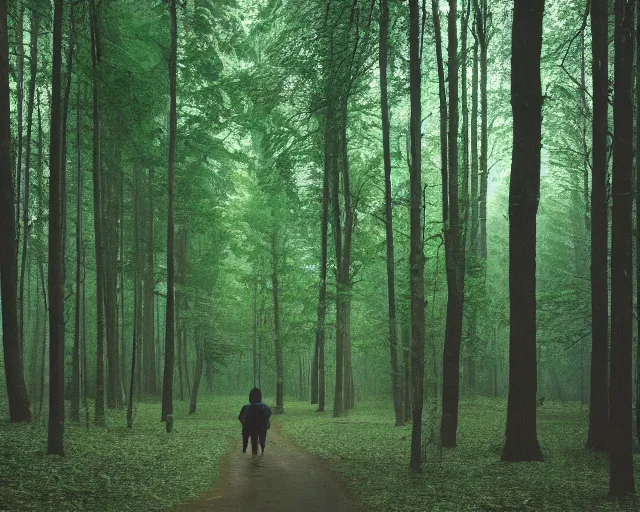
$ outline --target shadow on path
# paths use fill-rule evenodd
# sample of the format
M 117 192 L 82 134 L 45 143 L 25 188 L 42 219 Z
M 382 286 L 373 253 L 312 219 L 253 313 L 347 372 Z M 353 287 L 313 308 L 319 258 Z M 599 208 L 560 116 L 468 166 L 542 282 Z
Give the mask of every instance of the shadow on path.
M 173 512 L 202 511 L 231 511 L 256 512 L 260 511 L 313 512 L 361 512 L 366 510 L 350 496 L 340 478 L 328 468 L 327 464 L 317 457 L 305 451 L 290 441 L 278 434 L 272 429 L 268 436 L 265 454 L 253 456 L 249 453 L 242 454 L 240 439 L 233 446 L 222 459 L 218 481 L 197 500 L 178 506 Z

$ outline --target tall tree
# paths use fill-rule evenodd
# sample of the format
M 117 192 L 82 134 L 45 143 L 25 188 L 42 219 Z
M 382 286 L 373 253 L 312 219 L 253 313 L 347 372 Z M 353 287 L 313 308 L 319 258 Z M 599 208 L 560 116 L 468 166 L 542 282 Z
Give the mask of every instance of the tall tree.
M 609 436 L 610 470 L 609 492 L 617 496 L 635 492 L 634 480 L 632 417 L 632 224 L 633 111 L 632 90 L 634 0 L 615 0 L 615 20 L 614 103 L 613 107 L 614 131 L 612 186 L 611 304 L 611 332 Z
M 316 335 L 316 340 L 314 356 L 313 370 L 317 377 L 317 394 L 318 412 L 323 412 L 325 407 L 325 342 L 326 298 L 327 262 L 328 238 L 329 183 L 330 173 L 328 155 L 326 150 L 323 168 L 322 206 L 321 225 L 321 243 L 319 297 L 317 314 Z M 313 383 L 314 381 L 312 376 L 312 404 L 313 402 Z
M 20 325 L 21 354 L 24 348 L 24 322 L 25 302 L 24 298 L 25 282 L 25 276 L 27 265 L 28 244 L 29 238 L 29 223 L 30 181 L 31 147 L 32 136 L 33 116 L 38 64 L 38 43 L 40 23 L 40 18 L 38 9 L 33 9 L 31 17 L 30 44 L 30 76 L 27 100 L 27 118 L 26 151 L 24 178 L 23 225 L 22 252 L 22 261 L 20 273 L 20 293 L 19 297 L 20 309 L 19 307 L 20 315 L 19 319 Z
M 640 151 L 640 63 L 640 23 L 640 0 L 636 0 L 636 5 L 636 68 L 636 85 L 635 89 L 636 95 L 636 152 Z M 640 444 L 640 356 L 636 355 L 636 438 Z M 635 160 L 636 196 L 636 225 L 640 227 L 640 202 L 638 198 L 640 197 L 640 157 L 636 156 Z M 640 265 L 636 264 L 636 312 L 638 331 L 640 333 L 640 299 L 640 269 Z M 640 230 L 636 227 L 636 251 L 636 255 L 640 254 Z M 636 354 L 640 354 L 640 336 L 637 336 Z
M 49 326 L 50 338 L 49 361 L 50 366 L 49 395 L 48 454 L 64 455 L 63 444 L 64 409 L 64 310 L 62 248 L 62 204 L 63 200 L 61 158 L 61 107 L 62 20 L 63 12 L 63 0 L 54 0 L 51 107 L 49 185 L 48 279 L 49 303 Z
M 174 259 L 174 223 L 173 214 L 176 134 L 177 128 L 176 96 L 177 48 L 177 17 L 176 6 L 177 0 L 168 0 L 171 25 L 170 31 L 171 41 L 168 66 L 169 70 L 170 99 L 169 122 L 168 190 L 167 254 L 167 290 L 166 313 L 165 356 L 162 396 L 162 405 L 161 420 L 166 421 L 168 416 L 173 414 L 173 395 L 174 351 L 174 307 L 175 293 L 174 274 L 175 270 Z
M 99 16 L 95 0 L 89 0 L 92 65 L 92 132 L 93 137 L 92 148 L 94 219 L 94 232 L 96 267 L 96 340 L 96 389 L 94 422 L 98 426 L 104 426 L 104 306 L 104 260 L 102 238 L 101 177 L 100 120 L 99 97 L 99 80 L 98 76 L 101 56 L 99 25 Z
M 16 225 L 16 214 L 14 200 L 14 191 L 11 164 L 10 92 L 9 79 L 9 51 L 6 0 L 0 0 L 0 245 L 4 248 L 0 252 L 0 280 L 2 311 L 2 332 L 6 382 L 10 421 L 15 422 L 29 422 L 31 418 L 30 404 L 25 384 L 21 356 L 17 309 L 17 280 Z
M 411 356 L 412 402 L 412 432 L 410 466 L 415 472 L 421 469 L 421 443 L 424 376 L 424 326 L 425 322 L 424 307 L 424 261 L 422 228 L 421 223 L 422 205 L 421 154 L 421 79 L 419 51 L 420 41 L 419 21 L 420 17 L 418 0 L 409 0 L 410 100 L 411 109 L 410 124 L 410 279 L 412 352 Z
M 275 348 L 276 370 L 276 405 L 275 414 L 284 414 L 284 365 L 282 347 L 282 340 L 280 328 L 279 288 L 278 270 L 279 264 L 279 258 L 277 242 L 277 231 L 274 229 L 271 234 L 272 277 L 273 309 L 273 321 Z
M 391 157 L 390 146 L 390 130 L 388 96 L 387 75 L 387 63 L 389 12 L 388 0 L 380 0 L 380 11 L 379 60 L 381 99 L 385 195 L 385 212 L 386 244 L 387 279 L 388 321 L 388 339 L 390 354 L 392 390 L 396 426 L 404 425 L 401 380 L 398 362 L 398 340 L 396 319 L 395 288 L 395 267 L 392 215 Z
M 591 5 L 592 59 L 593 102 L 592 131 L 592 175 L 591 198 L 591 303 L 592 325 L 591 375 L 588 440 L 587 447 L 597 450 L 607 451 L 608 443 L 608 314 L 608 283 L 607 276 L 608 242 L 607 167 L 608 97 L 608 0 L 596 0 Z
M 456 0 L 449 0 L 448 33 L 449 118 L 448 145 L 448 158 L 449 162 L 447 182 L 448 200 L 444 218 L 445 252 L 448 297 L 442 370 L 443 380 L 441 442 L 443 446 L 455 447 L 457 430 L 460 374 L 460 353 L 462 332 L 464 291 L 464 246 L 462 242 L 459 206 L 458 139 L 458 71 L 457 4 Z
M 511 98 L 513 117 L 513 136 L 512 165 L 509 194 L 509 275 L 510 309 L 509 384 L 505 446 L 502 455 L 503 461 L 540 461 L 544 458 L 537 439 L 536 424 L 536 403 L 537 381 L 536 358 L 536 216 L 539 202 L 540 184 L 542 103 L 540 64 L 541 58 L 544 0 L 515 0 L 512 29 Z
M 81 321 L 82 315 L 81 302 L 82 266 L 81 268 L 83 239 L 82 232 L 82 188 L 83 184 L 82 177 L 81 154 L 80 88 L 78 84 L 77 89 L 76 114 L 76 139 L 77 161 L 76 200 L 76 263 L 75 288 L 74 342 L 72 352 L 72 374 L 71 399 L 71 420 L 76 422 L 80 420 L 81 361 Z

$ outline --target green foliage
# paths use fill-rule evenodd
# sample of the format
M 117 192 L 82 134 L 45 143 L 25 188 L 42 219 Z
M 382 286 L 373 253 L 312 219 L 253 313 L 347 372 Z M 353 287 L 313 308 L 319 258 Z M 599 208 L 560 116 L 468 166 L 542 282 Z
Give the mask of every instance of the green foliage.
M 458 447 L 454 450 L 442 450 L 442 459 L 429 458 L 420 475 L 410 474 L 407 466 L 411 427 L 392 427 L 393 410 L 390 403 L 363 402 L 345 418 L 335 419 L 316 413 L 310 405 L 289 402 L 287 414 L 280 419 L 283 433 L 299 442 L 304 448 L 329 460 L 334 468 L 348 477 L 350 489 L 365 502 L 371 511 L 499 511 L 513 510 L 524 511 L 632 511 L 640 507 L 640 498 L 618 499 L 608 498 L 608 459 L 606 455 L 590 452 L 583 447 L 586 436 L 586 411 L 574 403 L 546 402 L 539 410 L 538 433 L 546 458 L 544 463 L 504 463 L 499 461 L 504 442 L 505 406 L 503 401 L 483 399 L 461 402 Z M 636 478 L 640 477 L 640 455 L 635 455 Z
M 45 451 L 47 431 L 45 424 L 16 425 L 3 421 L 0 425 L 0 502 L 3 509 L 48 511 L 77 510 L 128 511 L 163 511 L 194 498 L 209 487 L 216 475 L 220 459 L 228 447 L 230 439 L 237 434 L 236 405 L 239 401 L 228 398 L 212 402 L 200 401 L 197 415 L 187 415 L 186 407 L 181 406 L 174 409 L 174 426 L 171 434 L 165 433 L 165 425 L 159 422 L 159 405 L 141 404 L 135 406 L 134 429 L 127 429 L 122 412 L 107 411 L 107 429 L 75 425 L 67 422 L 65 426 L 65 457 L 46 456 Z

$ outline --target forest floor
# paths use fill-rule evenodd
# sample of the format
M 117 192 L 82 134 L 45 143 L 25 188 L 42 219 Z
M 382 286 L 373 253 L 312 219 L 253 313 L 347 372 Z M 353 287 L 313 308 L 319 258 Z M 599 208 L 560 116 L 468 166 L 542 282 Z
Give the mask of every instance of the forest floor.
M 93 427 L 93 405 L 90 404 L 90 426 L 65 421 L 65 457 L 47 456 L 47 407 L 39 418 L 28 425 L 10 424 L 6 418 L 6 402 L 0 401 L 0 511 L 27 511 L 138 512 L 170 510 L 178 504 L 193 498 L 206 489 L 216 477 L 221 458 L 228 449 L 230 440 L 240 432 L 236 414 L 243 402 L 240 398 L 203 397 L 195 415 L 187 415 L 188 403 L 174 400 L 174 429 L 170 435 L 166 433 L 165 424 L 160 422 L 160 403 L 141 403 L 135 407 L 133 429 L 126 429 L 126 410 L 106 410 L 106 428 Z
M 350 491 L 361 499 L 370 511 L 434 512 L 493 511 L 640 511 L 640 497 L 615 499 L 608 496 L 609 463 L 607 455 L 585 449 L 588 409 L 577 403 L 560 403 L 548 401 L 538 409 L 538 436 L 545 458 L 544 463 L 504 463 L 499 460 L 504 441 L 506 413 L 505 400 L 476 398 L 461 401 L 457 449 L 442 449 L 438 447 L 439 422 L 430 421 L 426 406 L 423 427 L 426 449 L 426 461 L 420 474 L 412 474 L 408 468 L 411 426 L 394 427 L 393 407 L 370 402 L 361 403 L 345 417 L 334 419 L 330 411 L 320 414 L 315 412 L 315 406 L 298 402 L 285 403 L 286 414 L 280 420 L 283 434 L 296 440 L 306 449 L 329 461 L 333 468 L 347 477 Z M 635 453 L 635 486 L 640 494 L 640 454 Z
M 125 411 L 107 411 L 107 428 L 65 423 L 65 457 L 46 456 L 46 411 L 30 425 L 12 425 L 5 419 L 6 405 L 0 399 L 0 511 L 160 511 L 249 510 L 356 511 L 360 508 L 372 511 L 432 512 L 497 511 L 640 511 L 640 497 L 615 499 L 608 496 L 608 456 L 584 449 L 587 430 L 587 408 L 575 403 L 546 402 L 538 411 L 538 434 L 545 458 L 543 463 L 504 463 L 500 461 L 506 413 L 504 400 L 470 399 L 461 401 L 457 449 L 438 449 L 437 426 L 425 410 L 426 463 L 421 474 L 412 474 L 408 468 L 411 426 L 394 427 L 392 406 L 375 402 L 361 402 L 346 416 L 334 420 L 330 411 L 320 414 L 306 402 L 285 401 L 286 414 L 273 419 L 264 457 L 241 453 L 237 415 L 244 397 L 203 396 L 196 415 L 188 416 L 186 402 L 174 401 L 174 431 L 169 436 L 159 419 L 160 403 L 137 405 L 133 430 L 126 429 Z M 636 486 L 640 492 L 640 454 L 635 454 Z
M 213 487 L 199 498 L 176 508 L 174 512 L 197 512 L 214 511 L 237 512 L 295 511 L 314 512 L 356 512 L 362 509 L 349 494 L 341 478 L 329 468 L 326 462 L 302 449 L 295 443 L 279 435 L 274 427 L 268 434 L 266 449 L 264 455 L 252 456 L 250 446 L 246 454 L 242 454 L 240 440 L 234 443 L 232 448 L 223 459 L 217 480 Z

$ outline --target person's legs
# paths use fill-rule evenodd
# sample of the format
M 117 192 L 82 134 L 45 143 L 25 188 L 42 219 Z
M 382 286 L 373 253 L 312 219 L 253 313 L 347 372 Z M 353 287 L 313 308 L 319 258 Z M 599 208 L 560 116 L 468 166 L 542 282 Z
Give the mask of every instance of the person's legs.
M 258 437 L 259 437 L 258 433 L 254 431 L 254 432 L 251 433 L 251 438 L 252 454 L 257 455 L 258 451 Z
M 246 450 L 248 445 L 249 435 L 247 432 L 243 431 L 242 433 L 243 445 L 243 453 L 246 453 Z
M 265 445 L 266 444 L 267 430 L 265 429 L 261 431 L 259 439 L 259 443 L 261 448 L 262 453 L 264 453 Z

